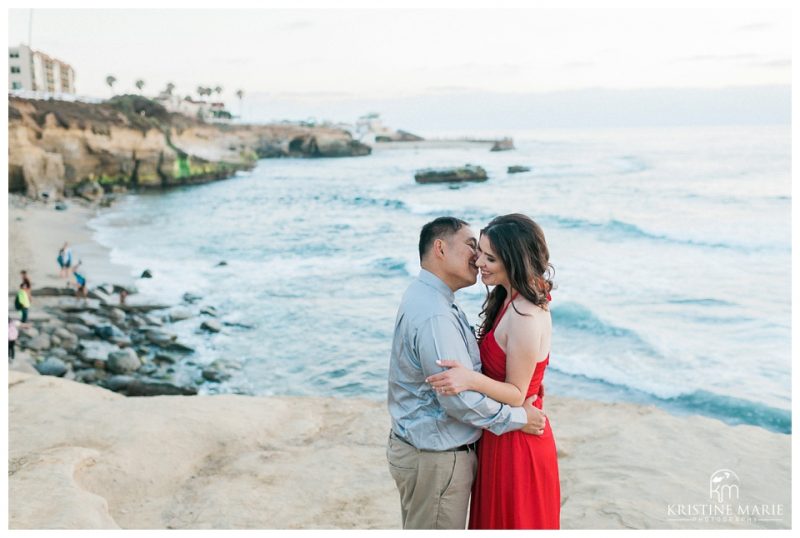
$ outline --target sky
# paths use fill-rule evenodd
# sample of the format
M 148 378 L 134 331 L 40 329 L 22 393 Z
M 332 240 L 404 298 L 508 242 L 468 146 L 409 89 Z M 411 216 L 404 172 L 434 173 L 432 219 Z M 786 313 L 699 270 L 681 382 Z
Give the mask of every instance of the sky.
M 73 65 L 78 94 L 102 98 L 112 95 L 104 79 L 111 73 L 119 80 L 113 92 L 135 92 L 135 79 L 145 80 L 144 94 L 154 94 L 171 81 L 180 95 L 193 94 L 197 85 L 224 87 L 222 97 L 238 113 L 237 88 L 245 92 L 241 113 L 260 120 L 314 116 L 327 112 L 335 120 L 346 120 L 360 109 L 410 110 L 409 102 L 434 111 L 441 100 L 466 103 L 464 113 L 474 113 L 473 99 L 488 102 L 532 96 L 577 96 L 585 101 L 586 91 L 610 91 L 616 95 L 648 95 L 648 91 L 666 91 L 670 96 L 707 95 L 737 87 L 762 88 L 765 107 L 778 87 L 791 91 L 791 16 L 788 10 L 734 9 L 579 9 L 331 9 L 241 9 L 221 10 L 37 9 L 33 11 L 32 46 Z M 9 10 L 9 46 L 28 42 L 29 9 Z M 789 102 L 782 102 L 782 111 L 764 110 L 763 118 L 785 112 Z M 702 98 L 688 108 L 701 109 Z M 412 124 L 425 119 L 419 114 Z

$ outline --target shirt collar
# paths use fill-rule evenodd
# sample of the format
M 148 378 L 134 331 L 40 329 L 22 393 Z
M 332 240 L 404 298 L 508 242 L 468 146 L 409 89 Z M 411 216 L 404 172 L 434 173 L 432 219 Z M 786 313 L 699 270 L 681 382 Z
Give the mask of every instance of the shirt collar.
M 450 304 L 454 304 L 455 298 L 454 292 L 438 277 L 434 274 L 427 270 L 421 268 L 418 278 L 421 282 L 433 288 L 440 293 L 445 296 Z

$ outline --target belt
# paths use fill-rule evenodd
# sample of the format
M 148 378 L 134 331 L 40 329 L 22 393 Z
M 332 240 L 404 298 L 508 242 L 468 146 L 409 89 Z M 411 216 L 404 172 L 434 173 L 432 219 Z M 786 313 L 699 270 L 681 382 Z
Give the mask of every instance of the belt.
M 475 452 L 477 449 L 478 441 L 462 445 L 453 449 L 437 451 L 431 450 L 420 450 L 426 452 L 449 452 L 460 451 Z M 413 445 L 404 439 L 400 437 L 392 430 L 390 430 L 390 436 L 400 441 L 413 447 Z

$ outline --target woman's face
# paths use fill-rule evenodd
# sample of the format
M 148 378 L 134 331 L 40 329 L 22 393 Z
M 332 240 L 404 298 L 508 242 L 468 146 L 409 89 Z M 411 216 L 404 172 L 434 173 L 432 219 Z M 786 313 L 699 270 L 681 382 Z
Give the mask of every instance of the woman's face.
M 482 234 L 479 241 L 478 254 L 478 258 L 476 264 L 480 272 L 481 281 L 487 286 L 508 285 L 508 277 L 506 271 L 502 262 L 494 252 L 487 236 Z

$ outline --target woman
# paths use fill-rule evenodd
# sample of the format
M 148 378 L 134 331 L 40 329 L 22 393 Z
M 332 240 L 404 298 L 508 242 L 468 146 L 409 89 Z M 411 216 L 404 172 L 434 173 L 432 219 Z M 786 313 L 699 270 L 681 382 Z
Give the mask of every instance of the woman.
M 429 383 L 440 393 L 449 395 L 468 390 L 479 391 L 500 402 L 518 406 L 529 396 L 539 394 L 544 372 L 549 360 L 551 333 L 551 319 L 548 302 L 553 285 L 550 279 L 552 268 L 544 235 L 540 227 L 526 215 L 512 214 L 495 218 L 481 232 L 477 264 L 484 284 L 492 287 L 483 306 L 483 321 L 478 334 L 483 373 L 472 371 L 456 361 L 440 361 L 449 370 L 428 378 Z M 469 529 L 554 529 L 560 527 L 560 489 L 555 441 L 548 419 L 542 436 L 531 435 L 516 431 L 497 436 L 488 431 L 483 432 L 478 450 L 479 465 L 476 479 L 473 485 Z M 542 408 L 541 396 L 533 405 Z
M 59 251 L 57 259 L 60 269 L 59 277 L 68 279 L 72 262 L 72 254 L 71 250 L 68 245 L 66 241 Z

